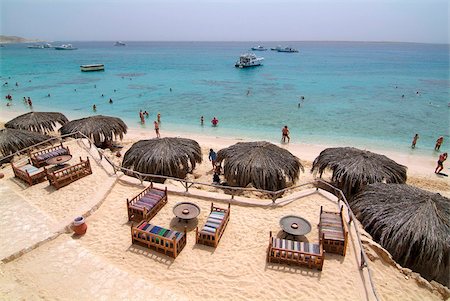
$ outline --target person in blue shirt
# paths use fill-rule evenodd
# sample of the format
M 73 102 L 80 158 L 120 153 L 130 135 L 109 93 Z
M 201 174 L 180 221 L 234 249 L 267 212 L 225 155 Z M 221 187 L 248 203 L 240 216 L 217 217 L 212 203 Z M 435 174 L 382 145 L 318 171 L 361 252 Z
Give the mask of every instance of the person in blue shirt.
M 209 157 L 209 159 L 212 163 L 213 171 L 215 168 L 217 158 L 217 156 L 216 152 L 213 151 L 213 149 L 210 149 L 209 155 L 208 159 Z

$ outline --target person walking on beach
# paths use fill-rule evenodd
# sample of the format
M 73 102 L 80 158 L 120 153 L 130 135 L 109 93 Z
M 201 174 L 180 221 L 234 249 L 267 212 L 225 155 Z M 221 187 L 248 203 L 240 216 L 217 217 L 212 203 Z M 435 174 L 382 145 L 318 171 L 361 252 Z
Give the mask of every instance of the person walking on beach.
M 286 143 L 286 137 L 288 140 L 288 144 L 290 141 L 289 133 L 290 133 L 287 125 L 285 125 L 282 129 L 282 143 Z
M 160 138 L 159 127 L 159 125 L 157 121 L 154 121 L 154 127 L 157 138 Z
M 440 146 L 442 145 L 444 139 L 443 136 L 440 136 L 437 140 L 435 146 L 435 150 L 438 151 L 440 150 Z
M 444 153 L 440 155 L 438 160 L 437 162 L 437 166 L 435 170 L 436 175 L 437 174 L 441 172 L 439 171 L 442 171 L 443 167 L 443 163 L 447 158 L 447 153 Z
M 417 132 L 413 138 L 411 148 L 412 148 L 414 149 L 416 145 L 418 138 L 419 140 L 419 134 L 418 136 Z
M 210 157 L 208 157 L 212 164 L 213 170 L 215 169 L 216 165 L 217 156 L 216 151 L 215 153 L 213 149 L 210 149 L 209 156 Z

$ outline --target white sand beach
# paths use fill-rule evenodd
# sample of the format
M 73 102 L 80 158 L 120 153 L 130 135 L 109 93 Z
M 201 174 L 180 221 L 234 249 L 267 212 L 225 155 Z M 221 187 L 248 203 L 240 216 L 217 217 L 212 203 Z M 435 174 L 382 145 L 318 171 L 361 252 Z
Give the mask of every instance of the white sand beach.
M 253 194 L 232 198 L 217 189 L 197 185 L 190 188 L 188 194 L 179 182 L 171 181 L 156 186 L 168 189 L 168 202 L 152 220 L 153 224 L 180 231 L 187 225 L 187 244 L 176 259 L 131 243 L 130 226 L 127 215 L 126 199 L 135 196 L 149 184 L 117 172 L 104 160 L 100 160 L 96 149 L 87 147 L 81 140 L 70 139 L 64 142 L 73 154 L 72 164 L 79 161 L 79 157 L 90 158 L 93 173 L 58 190 L 51 187 L 47 181 L 29 187 L 14 176 L 11 168 L 8 164 L 0 170 L 6 176 L 0 180 L 2 218 L 0 222 L 0 258 L 0 296 L 6 300 L 203 300 L 376 300 L 369 281 L 367 268 L 359 270 L 360 251 L 354 226 L 362 233 L 364 249 L 369 258 L 368 267 L 372 272 L 373 284 L 380 300 L 447 300 L 450 296 L 449 289 L 433 281 L 429 283 L 419 275 L 401 267 L 390 259 L 390 255 L 372 240 L 356 220 L 350 228 L 350 239 L 345 257 L 327 253 L 322 271 L 267 262 L 266 257 L 270 230 L 275 235 L 281 235 L 280 218 L 289 214 L 300 215 L 311 223 L 312 231 L 305 236 L 309 242 L 318 242 L 318 228 L 320 207 L 332 211 L 338 211 L 337 198 L 326 192 L 309 186 L 289 194 L 273 204 L 271 200 L 258 198 Z M 408 154 L 370 150 L 383 154 L 408 167 L 408 183 L 450 197 L 448 179 L 434 175 L 435 159 Z M 195 227 L 203 225 L 208 215 L 211 202 L 224 209 L 231 202 L 230 221 L 217 248 L 195 244 Z M 179 136 L 196 140 L 202 146 L 203 160 L 188 178 L 203 183 L 211 183 L 212 173 L 208 155 L 208 149 L 219 150 L 242 140 L 172 133 L 161 131 L 162 137 Z M 298 183 L 308 183 L 315 179 L 309 171 L 313 160 L 327 145 L 297 145 L 293 143 L 282 146 L 301 159 L 306 171 L 301 174 Z M 172 212 L 173 205 L 182 201 L 194 202 L 202 209 L 198 218 L 187 223 L 179 222 Z M 155 136 L 152 130 L 130 129 L 122 142 L 122 154 L 136 141 Z M 71 220 L 80 215 L 86 217 L 87 233 L 79 238 L 70 229 Z M 0 123 L 9 120 L 12 115 L 1 112 Z M 116 162 L 121 162 L 109 151 L 104 152 Z

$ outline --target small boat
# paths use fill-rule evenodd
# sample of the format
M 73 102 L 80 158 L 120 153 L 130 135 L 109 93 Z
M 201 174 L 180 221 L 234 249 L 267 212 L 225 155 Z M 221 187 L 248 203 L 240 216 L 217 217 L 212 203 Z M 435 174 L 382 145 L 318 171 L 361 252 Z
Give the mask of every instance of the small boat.
M 290 47 L 287 47 L 278 49 L 276 50 L 279 52 L 295 53 L 300 52 L 298 50 Z
M 46 44 L 43 44 L 43 48 L 52 48 L 52 45 L 48 43 L 44 43 Z
M 26 46 L 28 47 L 26 48 L 33 49 L 43 49 L 44 47 L 43 45 L 35 44 L 33 45 Z
M 239 59 L 240 60 L 235 63 L 235 67 L 242 68 L 253 67 L 262 65 L 262 61 L 265 59 L 261 57 L 256 57 L 256 55 L 252 53 L 248 53 L 246 54 L 242 54 Z
M 281 45 L 277 45 L 279 46 L 273 47 L 270 49 L 273 51 L 277 51 L 281 49 L 282 49 Z
M 72 44 L 61 44 L 63 45 L 57 46 L 54 48 L 57 50 L 76 50 L 77 48 L 72 46 Z
M 92 64 L 88 65 L 81 65 L 80 67 L 81 71 L 85 72 L 94 71 L 104 71 L 104 64 Z
M 260 45 L 256 46 L 258 47 L 252 47 L 251 50 L 256 51 L 266 51 L 267 49 Z
M 126 44 L 120 41 L 116 41 L 114 45 L 115 46 L 126 46 Z

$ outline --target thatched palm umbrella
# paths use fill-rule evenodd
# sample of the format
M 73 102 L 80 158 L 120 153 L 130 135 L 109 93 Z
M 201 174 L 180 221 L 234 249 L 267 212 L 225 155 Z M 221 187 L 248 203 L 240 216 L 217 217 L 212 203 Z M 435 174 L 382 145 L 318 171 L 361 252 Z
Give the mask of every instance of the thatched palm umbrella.
M 0 151 L 3 156 L 7 156 L 16 152 L 22 149 L 44 141 L 51 137 L 38 133 L 24 130 L 14 129 L 2 129 L 0 132 Z
M 227 181 L 230 186 L 246 187 L 251 183 L 255 188 L 273 191 L 277 191 L 286 187 L 288 181 L 294 182 L 299 175 L 300 170 L 305 171 L 299 160 L 299 159 L 286 150 L 268 142 L 241 142 L 219 151 L 217 160 L 220 162 L 224 161 L 224 175 Z
M 194 140 L 183 138 L 175 138 L 165 137 L 139 141 L 133 144 L 129 150 L 125 153 L 122 164 L 123 167 L 147 174 L 160 175 L 184 179 L 188 173 L 195 169 L 196 163 L 202 163 L 202 155 L 200 145 Z
M 311 172 L 319 172 L 321 177 L 326 168 L 330 168 L 333 172 L 332 176 L 332 180 L 343 192 L 349 198 L 361 189 L 364 185 L 383 182 L 388 183 L 405 183 L 407 178 L 406 171 L 406 166 L 401 165 L 383 155 L 373 153 L 369 151 L 361 150 L 351 147 L 339 147 L 335 148 L 328 148 L 322 151 L 318 157 L 314 161 L 312 167 Z
M 437 193 L 433 193 L 405 184 L 387 184 L 379 183 L 369 185 L 355 196 L 352 209 L 365 228 L 383 247 L 389 251 L 397 262 L 418 272 L 428 279 L 435 279 L 448 286 L 449 282 L 450 219 L 450 199 L 444 197 Z
M 127 133 L 127 126 L 120 118 L 100 115 L 74 120 L 67 123 L 62 127 L 60 129 L 61 135 L 73 133 L 78 131 L 82 133 L 90 138 L 94 140 L 95 145 L 99 146 L 103 142 L 109 142 L 113 140 L 113 138 L 117 139 L 117 137 L 123 140 L 123 135 Z
M 38 132 L 45 133 L 54 131 L 57 124 L 63 125 L 69 121 L 66 116 L 61 113 L 55 112 L 30 112 L 19 116 L 9 121 L 5 125 L 5 127 L 8 128 L 20 129 Z

